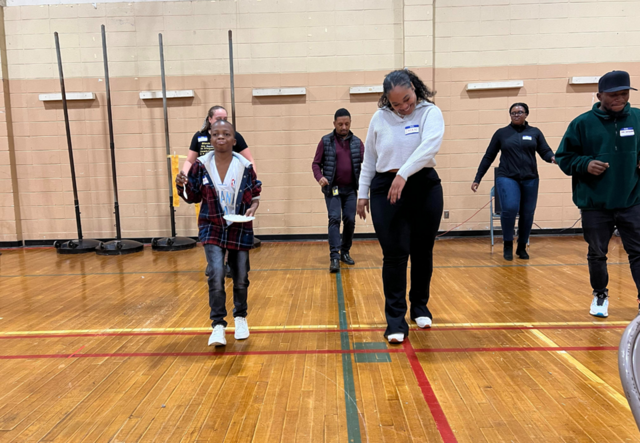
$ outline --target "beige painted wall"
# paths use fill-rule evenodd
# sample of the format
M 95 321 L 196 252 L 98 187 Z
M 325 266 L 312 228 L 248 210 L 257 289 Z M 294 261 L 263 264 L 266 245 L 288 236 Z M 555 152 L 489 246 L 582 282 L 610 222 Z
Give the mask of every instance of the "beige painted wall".
M 38 93 L 60 92 L 52 33 L 59 31 L 68 92 L 95 92 L 97 100 L 69 104 L 85 237 L 111 237 L 115 235 L 100 34 L 100 24 L 107 26 L 123 235 L 130 237 L 160 236 L 169 233 L 168 198 L 161 101 L 140 101 L 138 91 L 160 89 L 158 32 L 164 36 L 168 89 L 194 89 L 194 99 L 169 100 L 171 150 L 185 156 L 192 134 L 200 128 L 206 109 L 215 103 L 230 107 L 227 30 L 234 30 L 238 128 L 250 145 L 264 189 L 256 227 L 259 234 L 326 233 L 326 211 L 323 198 L 311 174 L 311 160 L 320 137 L 331 130 L 333 111 L 346 106 L 353 114 L 353 131 L 364 139 L 378 97 L 349 95 L 349 86 L 380 84 L 386 72 L 407 65 L 437 90 L 436 103 L 442 108 L 447 126 L 445 140 L 437 161 L 451 218 L 443 221 L 442 229 L 449 229 L 471 216 L 489 200 L 491 173 L 474 196 L 469 187 L 492 132 L 508 123 L 507 107 L 515 101 L 527 101 L 532 111 L 528 121 L 542 130 L 555 150 L 569 120 L 592 106 L 595 86 L 569 87 L 568 76 L 599 75 L 611 69 L 627 69 L 639 85 L 640 55 L 631 22 L 640 18 L 640 8 L 633 2 L 608 2 L 608 15 L 592 28 L 600 2 L 593 0 L 578 4 L 498 0 L 452 1 L 410 0 L 242 0 L 226 1 L 145 2 L 18 6 L 5 7 L 6 53 L 16 171 L 7 170 L 9 143 L 0 142 L 0 186 L 5 196 L 17 188 L 21 210 L 17 218 L 12 198 L 0 198 L 0 242 L 21 237 L 27 240 L 75 237 L 75 220 L 61 103 L 40 103 Z M 571 201 L 570 182 L 556 167 L 538 162 L 542 180 L 536 222 L 543 228 L 569 227 L 579 216 Z M 524 79 L 523 89 L 468 93 L 464 88 L 468 82 Z M 306 86 L 307 97 L 253 98 L 251 88 Z M 181 234 L 196 234 L 194 209 L 183 203 L 178 210 L 178 229 Z M 461 229 L 487 229 L 489 212 L 487 207 Z M 358 232 L 372 232 L 372 225 L 359 223 Z

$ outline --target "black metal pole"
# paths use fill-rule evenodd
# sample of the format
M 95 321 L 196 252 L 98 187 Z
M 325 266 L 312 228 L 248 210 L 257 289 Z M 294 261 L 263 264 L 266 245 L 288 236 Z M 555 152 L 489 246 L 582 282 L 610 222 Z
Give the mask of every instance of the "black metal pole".
M 173 188 L 171 153 L 169 132 L 167 97 L 166 80 L 164 62 L 164 55 L 163 36 L 159 32 L 159 45 L 160 57 L 161 77 L 165 134 L 165 141 L 167 164 L 169 199 L 169 207 L 171 219 L 171 237 L 160 238 L 152 240 L 152 249 L 155 251 L 177 251 L 191 249 L 196 246 L 196 241 L 187 237 L 176 237 L 176 227 Z
M 237 130 L 235 114 L 235 102 L 234 79 L 234 71 L 233 54 L 232 35 L 232 31 L 230 30 L 228 31 L 229 49 L 230 71 L 230 82 L 231 96 L 232 118 L 232 123 Z
M 171 160 L 168 118 L 167 101 L 167 97 L 165 75 L 163 45 L 163 37 L 161 33 L 159 33 L 159 43 L 161 72 L 161 77 L 163 100 L 164 121 L 165 133 L 165 140 L 168 172 L 169 206 L 171 218 L 171 227 L 172 237 L 176 237 L 175 210 L 173 206 L 173 186 L 171 170 Z
M 75 169 L 69 120 L 65 86 L 60 48 L 58 32 L 54 32 L 54 37 L 55 41 L 58 65 L 63 107 L 63 111 L 65 122 L 65 126 L 68 149 L 70 163 L 72 186 L 73 190 L 78 240 L 82 240 L 83 238 L 80 212 Z
M 115 148 L 112 116 L 109 79 L 108 64 L 106 41 L 105 25 L 101 25 L 102 41 L 105 78 L 107 103 L 108 125 L 110 140 L 110 145 L 112 169 L 112 176 L 114 195 L 114 210 L 116 226 L 116 237 L 119 241 L 121 238 L 121 234 L 120 219 L 118 197 L 117 178 L 115 152 Z

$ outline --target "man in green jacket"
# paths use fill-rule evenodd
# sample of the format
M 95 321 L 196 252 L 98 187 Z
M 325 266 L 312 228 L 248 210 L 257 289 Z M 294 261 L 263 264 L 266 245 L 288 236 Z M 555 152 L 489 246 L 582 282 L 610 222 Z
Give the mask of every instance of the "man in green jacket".
M 573 201 L 581 209 L 584 238 L 588 245 L 588 264 L 591 284 L 594 298 L 591 305 L 590 314 L 599 317 L 608 317 L 608 275 L 606 262 L 609 242 L 617 226 L 625 249 L 629 257 L 632 276 L 640 293 L 640 110 L 629 106 L 629 92 L 631 88 L 629 74 L 624 71 L 611 71 L 600 78 L 597 97 L 600 101 L 589 111 L 575 118 L 569 125 L 556 154 L 556 161 L 565 174 L 572 176 Z

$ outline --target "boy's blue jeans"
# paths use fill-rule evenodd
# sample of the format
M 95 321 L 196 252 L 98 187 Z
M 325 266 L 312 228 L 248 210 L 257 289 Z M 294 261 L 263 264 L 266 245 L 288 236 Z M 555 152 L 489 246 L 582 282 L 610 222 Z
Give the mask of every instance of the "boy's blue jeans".
M 227 312 L 226 307 L 225 274 L 224 257 L 227 250 L 215 245 L 206 244 L 204 247 L 208 265 L 209 304 L 211 310 L 210 317 L 212 321 L 212 327 L 219 325 L 227 326 L 225 319 Z M 249 283 L 248 274 L 250 269 L 249 256 L 249 251 L 241 251 L 228 249 L 228 261 L 233 277 L 234 317 L 247 317 L 247 298 Z
M 496 190 L 500 199 L 501 207 L 501 224 L 503 241 L 513 241 L 515 226 L 515 220 L 519 213 L 519 226 L 518 243 L 527 245 L 533 224 L 535 210 L 537 203 L 539 179 L 517 180 L 505 177 L 496 177 Z

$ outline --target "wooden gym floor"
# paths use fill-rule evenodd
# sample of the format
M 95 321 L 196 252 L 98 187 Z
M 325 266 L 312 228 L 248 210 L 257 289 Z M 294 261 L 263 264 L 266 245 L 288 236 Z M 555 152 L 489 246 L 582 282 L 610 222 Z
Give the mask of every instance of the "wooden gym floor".
M 380 249 L 376 242 L 356 242 L 351 253 L 357 264 L 329 275 L 327 243 L 270 243 L 252 252 L 248 319 L 252 335 L 247 341 L 234 342 L 231 319 L 226 348 L 208 348 L 209 325 L 203 250 L 156 253 L 146 246 L 143 253 L 123 257 L 57 256 L 53 248 L 5 250 L 0 258 L 0 442 L 54 441 L 59 442 L 222 442 L 500 442 L 616 442 L 640 440 L 619 381 L 616 350 L 624 327 L 637 314 L 636 292 L 619 238 L 613 238 L 610 249 L 610 317 L 599 321 L 587 314 L 591 300 L 586 262 L 586 246 L 580 237 L 532 238 L 531 261 L 503 262 L 499 246 L 492 253 L 488 239 L 461 239 L 437 241 L 430 307 L 435 316 L 432 330 L 412 331 L 408 342 L 393 347 L 385 343 Z M 228 308 L 232 306 L 228 279 Z

